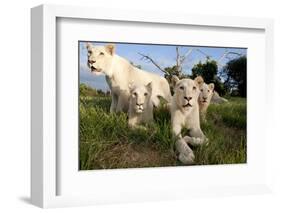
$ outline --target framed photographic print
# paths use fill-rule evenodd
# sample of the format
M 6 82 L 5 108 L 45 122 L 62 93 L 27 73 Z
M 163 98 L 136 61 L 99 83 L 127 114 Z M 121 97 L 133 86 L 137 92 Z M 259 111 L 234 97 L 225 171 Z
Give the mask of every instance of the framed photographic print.
M 268 138 L 270 131 L 269 110 L 265 111 L 266 103 L 272 103 L 270 77 L 273 73 L 273 61 L 272 20 L 266 19 L 206 16 L 198 16 L 183 14 L 167 14 L 138 11 L 118 11 L 94 8 L 42 5 L 31 10 L 32 76 L 32 129 L 31 196 L 33 204 L 44 207 L 83 205 L 102 203 L 133 202 L 152 200 L 178 199 L 202 196 L 262 193 L 270 191 L 270 142 Z

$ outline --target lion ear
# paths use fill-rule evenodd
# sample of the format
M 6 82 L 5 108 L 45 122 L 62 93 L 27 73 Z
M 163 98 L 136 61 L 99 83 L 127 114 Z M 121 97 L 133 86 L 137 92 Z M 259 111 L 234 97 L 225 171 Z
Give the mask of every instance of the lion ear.
M 152 82 L 151 82 L 147 84 L 146 87 L 150 94 L 152 91 Z
M 130 82 L 128 85 L 128 86 L 130 93 L 131 93 L 135 86 L 134 87 L 134 82 Z
M 176 83 L 180 80 L 179 79 L 176 75 L 173 75 L 171 79 L 172 87 L 175 87 Z
M 93 46 L 93 44 L 89 42 L 88 41 L 85 45 L 85 46 L 87 49 L 88 50 L 92 48 Z
M 211 91 L 214 91 L 215 86 L 214 83 L 210 83 L 208 86 Z
M 105 46 L 106 51 L 111 55 L 113 55 L 115 52 L 115 45 L 113 44 L 109 44 Z
M 204 81 L 205 80 L 201 77 L 203 76 L 197 76 L 194 80 L 199 88 L 200 87 L 203 85 Z

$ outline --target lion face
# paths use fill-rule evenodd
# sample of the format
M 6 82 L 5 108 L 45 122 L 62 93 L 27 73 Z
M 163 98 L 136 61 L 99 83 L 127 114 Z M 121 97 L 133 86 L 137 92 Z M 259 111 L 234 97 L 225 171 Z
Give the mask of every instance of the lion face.
M 204 83 L 200 86 L 200 88 L 199 103 L 205 105 L 209 104 L 213 95 L 214 91 L 214 84 L 212 83 L 208 84 Z
M 150 82 L 149 84 L 140 86 L 136 86 L 131 84 L 129 85 L 130 93 L 130 105 L 136 113 L 142 113 L 146 110 L 149 105 L 149 103 L 152 91 L 152 85 Z
M 197 81 L 196 80 L 188 79 L 184 79 L 180 80 L 176 77 L 174 75 L 173 79 L 174 83 L 174 90 L 175 94 L 174 94 L 176 102 L 176 103 L 180 109 L 181 109 L 184 111 L 191 111 L 196 104 L 198 104 L 197 102 L 199 95 L 200 91 L 199 90 L 199 85 Z
M 90 69 L 92 73 L 98 74 L 102 73 L 106 75 L 110 75 L 110 73 L 109 73 L 111 69 L 112 59 L 114 54 L 115 46 L 110 44 L 105 46 L 95 46 L 90 43 L 89 42 L 86 46 L 87 48 L 88 54 L 87 52 L 88 59 L 87 64 Z

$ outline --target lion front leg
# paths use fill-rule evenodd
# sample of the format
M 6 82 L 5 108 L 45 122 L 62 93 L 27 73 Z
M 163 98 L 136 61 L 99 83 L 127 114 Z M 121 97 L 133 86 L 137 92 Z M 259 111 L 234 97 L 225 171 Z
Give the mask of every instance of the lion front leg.
M 182 163 L 187 164 L 192 164 L 194 161 L 194 157 L 195 159 L 193 152 L 184 139 L 182 138 L 181 133 L 182 128 L 181 125 L 173 125 L 173 133 L 176 138 L 177 136 L 177 140 L 175 144 L 176 149 L 179 154 L 178 158 Z
M 207 122 L 206 115 L 206 111 L 202 111 L 201 113 L 200 111 L 200 117 L 202 122 L 206 123 Z
M 191 136 L 186 136 L 183 138 L 185 141 L 185 142 L 194 146 L 199 145 L 207 144 L 208 142 L 208 138 L 206 138 L 206 137 L 203 133 L 201 129 L 191 129 L 189 133 L 190 135 Z
M 113 92 L 112 94 L 112 99 L 111 103 L 110 110 L 111 113 L 116 112 L 117 104 L 118 103 L 118 99 L 117 94 L 116 96 Z
M 153 105 L 153 106 L 157 108 L 160 104 L 160 101 L 158 97 L 157 96 L 153 96 L 152 98 L 151 96 L 151 101 Z
M 118 99 L 116 108 L 116 112 L 126 112 L 128 111 L 129 99 L 127 95 L 125 94 L 120 94 L 118 97 Z
M 179 153 L 179 155 L 178 157 L 181 162 L 185 164 L 193 164 L 194 160 L 195 157 L 193 152 L 192 150 L 185 141 L 184 139 L 178 139 L 176 142 L 176 148 Z
M 136 128 L 136 127 L 138 123 L 138 121 L 137 117 L 133 116 L 135 117 L 130 117 L 129 115 L 128 124 L 130 128 Z

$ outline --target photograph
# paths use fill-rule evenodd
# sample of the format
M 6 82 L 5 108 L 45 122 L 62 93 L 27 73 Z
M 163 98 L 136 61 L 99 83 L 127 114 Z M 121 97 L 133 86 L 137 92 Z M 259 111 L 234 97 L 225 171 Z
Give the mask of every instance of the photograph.
M 78 55 L 78 88 L 79 120 L 79 170 L 92 170 L 184 166 L 223 165 L 228 164 L 247 164 L 247 48 L 243 47 L 207 46 L 199 46 L 176 44 L 167 44 L 131 43 L 111 41 L 88 41 L 80 40 L 77 47 Z

